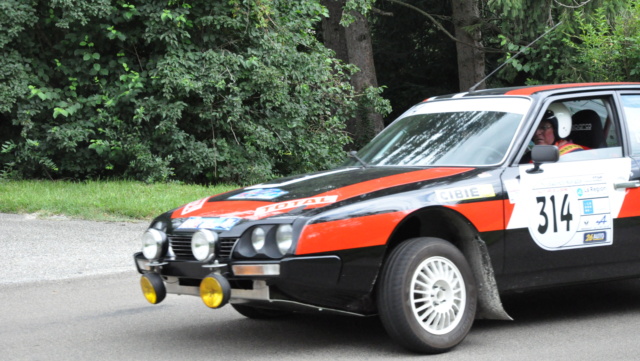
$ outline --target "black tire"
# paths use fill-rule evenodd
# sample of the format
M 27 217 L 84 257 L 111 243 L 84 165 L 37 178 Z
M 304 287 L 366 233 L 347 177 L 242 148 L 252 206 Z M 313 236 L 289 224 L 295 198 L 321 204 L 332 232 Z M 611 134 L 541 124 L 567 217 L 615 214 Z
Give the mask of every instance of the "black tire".
M 383 324 L 389 335 L 397 342 L 409 350 L 421 353 L 439 353 L 448 351 L 460 343 L 467 335 L 474 321 L 476 310 L 477 290 L 473 274 L 465 258 L 459 250 L 450 243 L 438 238 L 421 237 L 407 240 L 393 250 L 383 268 L 377 291 L 377 301 L 379 314 Z
M 239 304 L 232 304 L 231 305 L 237 312 L 246 317 L 252 319 L 269 319 L 281 317 L 291 314 L 289 311 L 261 308 Z

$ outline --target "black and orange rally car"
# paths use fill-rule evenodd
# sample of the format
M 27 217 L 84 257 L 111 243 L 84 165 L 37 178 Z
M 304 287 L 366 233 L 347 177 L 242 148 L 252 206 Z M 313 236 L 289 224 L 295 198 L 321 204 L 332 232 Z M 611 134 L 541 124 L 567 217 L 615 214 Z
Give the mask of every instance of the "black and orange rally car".
M 293 312 L 318 310 L 353 315 L 378 315 L 392 338 L 413 351 L 432 353 L 446 351 L 463 341 L 475 318 L 510 319 L 500 303 L 501 293 L 555 285 L 640 276 L 640 190 L 640 83 L 601 83 L 593 84 L 567 84 L 484 90 L 427 99 L 404 113 L 373 140 L 337 169 L 285 178 L 198 200 L 156 217 L 143 237 L 143 250 L 134 256 L 145 298 L 153 304 L 163 301 L 167 293 L 199 296 L 212 309 L 228 304 L 249 318 L 266 318 Z M 562 136 L 583 148 L 561 156 L 556 145 L 534 145 L 531 141 L 550 110 L 570 124 Z

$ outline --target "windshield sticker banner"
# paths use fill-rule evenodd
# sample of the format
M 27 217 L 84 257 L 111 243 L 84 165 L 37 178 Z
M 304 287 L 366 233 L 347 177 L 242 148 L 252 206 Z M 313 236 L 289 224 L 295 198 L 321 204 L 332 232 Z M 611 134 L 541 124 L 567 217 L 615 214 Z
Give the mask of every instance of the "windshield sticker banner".
M 288 193 L 289 192 L 278 188 L 265 188 L 263 189 L 255 189 L 249 190 L 233 196 L 229 197 L 229 199 L 247 199 L 270 200 L 278 197 Z
M 211 218 L 203 217 L 190 217 L 176 229 L 201 229 L 224 230 L 229 230 L 239 222 L 243 219 L 239 218 L 223 217 L 215 217 Z
M 520 167 L 520 187 L 513 214 L 509 222 L 508 229 L 527 227 L 532 238 L 541 248 L 552 251 L 587 247 L 612 245 L 614 240 L 613 227 L 613 219 L 617 217 L 624 200 L 625 190 L 615 190 L 614 183 L 628 180 L 631 166 L 629 159 L 592 160 L 587 162 L 571 162 L 543 165 L 544 173 L 530 174 L 526 172 L 532 165 L 524 165 Z
M 310 206 L 322 204 L 327 204 L 336 202 L 338 195 L 333 195 L 331 196 L 313 197 L 309 198 L 293 200 L 284 202 L 276 203 L 271 205 L 260 207 L 256 209 L 255 214 L 257 215 L 270 212 L 283 210 L 287 209 L 291 209 L 303 206 Z

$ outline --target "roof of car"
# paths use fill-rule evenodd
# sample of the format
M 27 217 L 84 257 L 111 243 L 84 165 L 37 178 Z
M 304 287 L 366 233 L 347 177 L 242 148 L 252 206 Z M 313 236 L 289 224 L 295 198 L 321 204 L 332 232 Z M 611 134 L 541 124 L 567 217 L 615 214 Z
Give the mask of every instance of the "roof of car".
M 586 88 L 606 88 L 626 86 L 640 87 L 640 82 L 599 82 L 597 83 L 573 83 L 559 84 L 539 85 L 527 86 L 511 87 L 487 89 L 446 95 L 433 97 L 426 99 L 425 101 L 438 99 L 459 98 L 473 96 L 489 96 L 502 95 L 525 96 L 529 96 L 538 93 L 562 89 L 571 90 L 588 90 Z

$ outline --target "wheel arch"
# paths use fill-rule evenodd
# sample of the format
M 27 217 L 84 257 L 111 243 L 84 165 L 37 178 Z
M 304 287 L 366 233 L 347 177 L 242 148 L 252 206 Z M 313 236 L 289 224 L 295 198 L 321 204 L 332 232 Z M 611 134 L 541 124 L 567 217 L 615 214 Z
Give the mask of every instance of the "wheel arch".
M 503 308 L 495 279 L 492 265 L 486 244 L 481 238 L 475 226 L 461 214 L 449 208 L 436 206 L 424 208 L 407 215 L 392 233 L 387 243 L 387 248 L 384 262 L 393 249 L 407 239 L 418 237 L 436 237 L 450 242 L 462 252 L 470 266 L 475 277 L 478 289 L 478 307 L 476 318 L 489 319 L 512 320 Z

